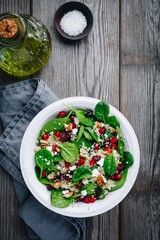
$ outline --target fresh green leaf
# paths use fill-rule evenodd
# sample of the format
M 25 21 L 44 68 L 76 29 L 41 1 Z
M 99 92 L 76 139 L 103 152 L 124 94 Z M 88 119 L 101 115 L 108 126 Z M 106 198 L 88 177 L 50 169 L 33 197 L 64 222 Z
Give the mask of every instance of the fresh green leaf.
M 53 189 L 51 193 L 51 204 L 56 207 L 60 208 L 64 208 L 68 206 L 69 204 L 73 202 L 73 198 L 65 198 L 62 193 L 61 190 L 62 189 Z
M 122 163 L 125 168 L 128 168 L 133 165 L 134 161 L 134 159 L 131 153 L 126 151 L 125 153 L 124 151 L 123 158 L 123 162 Z
M 108 155 L 107 155 L 104 160 L 104 169 L 105 173 L 111 176 L 116 172 L 117 166 L 116 168 L 116 163 L 113 153 Z
M 92 173 L 91 169 L 85 166 L 81 166 L 76 169 L 75 170 L 73 174 L 72 179 L 75 184 L 78 184 L 80 180 L 86 178 L 90 178 L 92 177 Z
M 60 154 L 58 155 L 54 155 L 53 158 L 53 162 L 59 162 L 63 160 L 63 158 Z
M 52 156 L 51 152 L 44 148 L 42 149 L 41 149 L 35 153 L 35 161 L 36 165 L 40 168 L 41 172 L 40 173 L 40 177 L 42 176 L 42 172 L 46 169 L 49 168 L 53 168 L 52 157 Z
M 104 199 L 105 198 L 107 193 L 103 188 L 99 186 L 98 188 L 99 194 L 98 199 Z
M 120 127 L 120 123 L 119 122 L 115 116 L 110 116 L 106 118 L 106 124 L 108 124 L 114 128 Z
M 90 141 L 94 140 L 92 136 L 88 131 L 84 130 L 84 135 L 87 140 Z
M 100 101 L 96 104 L 95 109 L 95 115 L 97 119 L 102 121 L 102 122 L 106 123 L 106 121 L 108 117 L 110 111 L 110 107 L 109 107 L 108 103 L 107 103 L 103 101 Z
M 79 141 L 82 136 L 84 132 L 84 126 L 82 124 L 79 129 L 78 135 L 77 138 L 77 143 Z
M 96 142 L 99 142 L 98 136 L 94 131 L 92 128 L 88 127 L 84 128 L 87 130 Z
M 115 180 L 115 185 L 113 188 L 112 187 L 110 191 L 114 191 L 122 187 L 124 184 L 125 183 L 128 171 L 128 168 L 124 169 L 120 180 Z
M 78 148 L 72 143 L 66 142 L 62 144 L 58 144 L 58 146 L 59 146 L 61 150 L 61 154 L 64 160 L 68 162 L 73 162 L 76 158 L 77 160 L 78 154 Z
M 93 141 L 88 141 L 85 137 L 83 134 L 81 138 L 80 138 L 78 142 L 76 142 L 76 145 L 79 150 L 83 143 L 84 145 L 85 146 L 88 148 L 89 148 L 93 145 Z
M 97 185 L 98 184 L 93 183 L 89 183 L 87 184 L 82 186 L 81 190 L 86 190 L 87 194 L 88 195 L 92 195 L 96 193 Z
M 35 166 L 35 171 L 37 179 L 43 184 L 50 184 L 54 182 L 52 181 L 48 180 L 50 179 L 45 178 L 41 178 L 40 175 L 40 168 L 37 166 Z

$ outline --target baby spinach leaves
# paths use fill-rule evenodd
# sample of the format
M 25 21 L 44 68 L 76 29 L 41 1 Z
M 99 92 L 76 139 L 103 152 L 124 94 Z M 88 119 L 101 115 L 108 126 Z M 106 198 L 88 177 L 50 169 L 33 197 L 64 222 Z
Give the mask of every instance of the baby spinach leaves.
M 92 195 L 96 193 L 97 185 L 98 184 L 93 183 L 89 183 L 85 185 L 82 185 L 84 186 L 80 189 L 82 190 L 86 190 L 87 194 L 88 195 Z
M 61 154 L 63 158 L 66 162 L 73 162 L 76 158 L 77 160 L 78 154 L 78 149 L 74 144 L 69 142 L 66 142 L 62 144 L 58 144 L 61 150 Z
M 60 208 L 64 208 L 68 206 L 69 204 L 73 202 L 74 198 L 65 198 L 62 193 L 60 189 L 53 189 L 51 193 L 51 204 L 56 207 Z
M 82 124 L 79 129 L 78 135 L 77 138 L 77 142 L 80 140 L 84 132 L 84 126 Z
M 104 169 L 105 173 L 111 176 L 115 173 L 117 169 L 116 164 L 116 163 L 113 153 L 108 155 L 107 155 L 104 160 Z
M 41 149 L 35 153 L 35 161 L 36 165 L 40 168 L 40 177 L 42 177 L 42 172 L 47 168 L 53 169 L 52 156 L 51 152 L 43 148 L 44 149 Z
M 106 123 L 110 110 L 110 108 L 108 104 L 109 103 L 103 102 L 105 101 L 101 101 L 97 103 L 95 107 L 95 115 L 97 119 L 102 121 L 102 122 Z
M 114 191 L 120 188 L 124 185 L 127 175 L 128 171 L 128 168 L 127 168 L 125 169 L 124 169 L 120 180 L 116 180 L 115 182 L 115 186 L 113 188 L 112 187 L 110 191 Z
M 73 174 L 72 179 L 75 184 L 78 184 L 80 180 L 86 178 L 90 178 L 92 177 L 92 173 L 91 169 L 85 166 L 81 166 L 79 167 L 75 170 Z
M 123 162 L 122 162 L 124 167 L 127 168 L 128 168 L 133 165 L 134 161 L 134 159 L 131 153 L 127 151 L 125 153 L 124 151 L 123 158 Z
M 111 127 L 115 128 L 120 127 L 120 123 L 119 122 L 115 116 L 110 116 L 106 118 L 106 123 L 110 125 Z
M 46 178 L 41 178 L 40 175 L 40 168 L 37 166 L 35 166 L 35 170 L 36 176 L 39 181 L 44 184 L 50 184 L 54 182 L 52 182 L 48 179 L 45 177 Z

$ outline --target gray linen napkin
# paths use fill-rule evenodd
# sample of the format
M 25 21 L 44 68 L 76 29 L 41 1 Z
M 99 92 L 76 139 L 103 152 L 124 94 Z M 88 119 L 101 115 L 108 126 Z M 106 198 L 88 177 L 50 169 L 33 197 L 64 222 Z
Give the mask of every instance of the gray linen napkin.
M 30 239 L 55 240 L 85 240 L 85 218 L 74 218 L 62 216 L 49 210 L 40 204 L 31 194 L 27 188 L 22 176 L 20 169 L 19 156 L 20 146 L 23 135 L 28 125 L 35 115 L 42 109 L 49 104 L 57 100 L 57 98 L 44 82 L 39 79 L 31 79 L 0 87 L 0 122 L 4 131 L 0 137 L 0 164 L 8 173 L 12 175 L 16 194 L 20 205 L 19 214 L 26 224 L 26 226 Z

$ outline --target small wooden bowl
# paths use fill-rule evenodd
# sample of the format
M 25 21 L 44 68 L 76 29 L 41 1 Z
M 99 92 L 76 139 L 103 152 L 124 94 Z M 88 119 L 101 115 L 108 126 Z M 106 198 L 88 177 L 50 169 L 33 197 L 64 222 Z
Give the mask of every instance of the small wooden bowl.
M 93 24 L 93 17 L 91 12 L 89 8 L 85 5 L 79 2 L 68 2 L 64 4 L 56 11 L 54 19 L 54 24 L 56 29 L 60 35 L 64 38 L 68 40 L 73 40 L 73 41 L 82 39 L 87 36 L 90 32 L 92 28 Z M 86 18 L 87 22 L 87 26 L 86 27 L 83 31 L 83 32 L 78 35 L 74 36 L 71 36 L 64 32 L 61 27 L 60 24 L 61 19 L 67 12 L 77 10 L 81 12 Z

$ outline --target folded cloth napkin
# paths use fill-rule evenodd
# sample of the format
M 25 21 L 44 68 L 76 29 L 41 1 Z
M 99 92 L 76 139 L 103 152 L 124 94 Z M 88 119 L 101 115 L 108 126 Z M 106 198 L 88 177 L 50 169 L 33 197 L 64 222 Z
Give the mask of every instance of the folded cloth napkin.
M 24 133 L 28 125 L 35 115 L 42 109 L 49 104 L 57 100 L 57 98 L 44 82 L 39 79 L 31 79 L 0 87 L 0 116 L 3 132 L 0 138 L 0 164 L 8 173 L 12 175 L 16 194 L 20 205 L 19 214 L 26 224 L 26 226 L 30 239 L 55 240 L 85 240 L 85 218 L 72 218 L 63 216 L 51 211 L 40 204 L 31 194 L 27 188 L 22 176 L 20 168 L 19 155 L 21 141 Z

